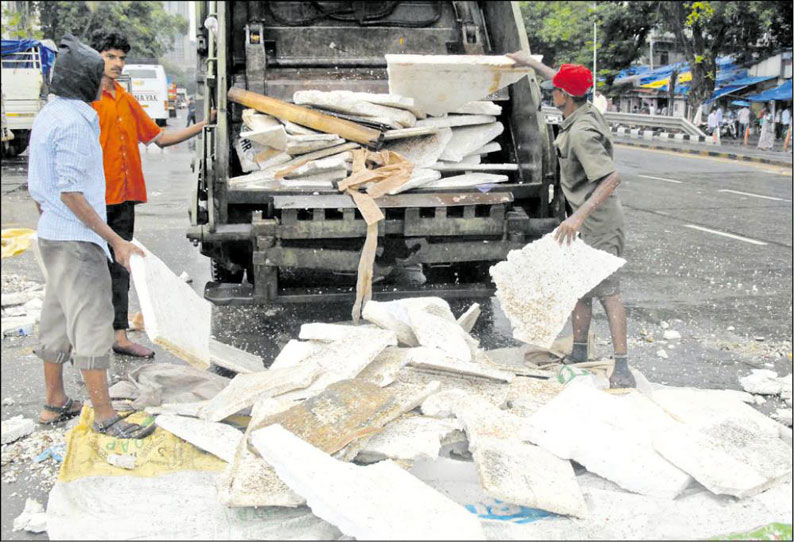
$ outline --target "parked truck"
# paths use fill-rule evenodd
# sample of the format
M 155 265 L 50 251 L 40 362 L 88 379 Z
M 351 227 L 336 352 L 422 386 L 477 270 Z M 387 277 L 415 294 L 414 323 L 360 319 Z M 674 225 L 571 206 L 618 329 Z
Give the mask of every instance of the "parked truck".
M 22 153 L 27 148 L 34 119 L 43 106 L 47 103 L 49 74 L 58 47 L 50 40 L 2 39 L 2 86 L 4 111 L 7 129 L 14 135 L 9 139 L 4 138 L 2 145 L 3 156 L 15 156 Z
M 227 91 L 234 86 L 290 102 L 297 90 L 346 90 L 379 93 L 389 92 L 385 54 L 463 55 L 499 55 L 530 47 L 517 2 L 454 1 L 368 2 L 238 2 L 197 1 L 198 113 L 207 118 L 212 107 L 218 111 L 216 124 L 206 125 L 197 152 L 197 176 L 189 212 L 191 224 L 186 236 L 211 260 L 212 280 L 205 287 L 205 297 L 218 304 L 253 304 L 345 300 L 353 300 L 359 256 L 367 228 L 350 197 L 334 190 L 233 188 L 227 181 L 243 173 L 233 145 L 242 128 L 242 106 L 227 100 Z M 506 126 L 498 140 L 502 150 L 488 155 L 487 161 L 518 164 L 507 182 L 482 193 L 478 188 L 450 190 L 419 189 L 378 200 L 386 215 L 380 226 L 373 298 L 378 299 L 410 295 L 438 295 L 449 298 L 485 296 L 493 292 L 487 269 L 515 249 L 556 227 L 564 211 L 552 133 L 540 109 L 540 87 L 532 74 L 489 97 L 503 107 L 499 120 Z M 427 281 L 404 279 L 422 273 Z

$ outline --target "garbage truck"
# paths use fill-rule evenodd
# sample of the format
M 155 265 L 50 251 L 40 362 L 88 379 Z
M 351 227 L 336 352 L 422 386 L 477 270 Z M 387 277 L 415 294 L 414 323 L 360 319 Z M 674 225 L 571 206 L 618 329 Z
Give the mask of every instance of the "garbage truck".
M 196 1 L 197 41 L 197 114 L 206 118 L 215 107 L 217 122 L 205 126 L 196 151 L 187 236 L 210 261 L 212 280 L 205 285 L 204 297 L 216 304 L 259 304 L 354 300 L 356 275 L 367 228 L 351 197 L 333 189 L 240 187 L 229 181 L 244 174 L 234 145 L 243 126 L 244 107 L 227 99 L 232 86 L 288 102 L 298 90 L 343 90 L 372 93 L 389 93 L 386 55 L 498 55 L 530 49 L 518 2 L 457 1 L 355 2 L 244 2 Z M 379 225 L 378 249 L 373 271 L 373 299 L 424 295 L 469 299 L 493 294 L 488 268 L 514 250 L 556 228 L 565 210 L 551 131 L 541 110 L 541 91 L 533 73 L 487 97 L 502 108 L 498 119 L 505 127 L 498 139 L 501 151 L 486 155 L 484 162 L 517 164 L 506 182 L 485 188 L 476 186 L 452 190 L 419 189 L 377 199 L 386 217 Z
M 14 39 L 2 39 L 2 86 L 5 123 L 5 127 L 14 137 L 3 138 L 2 153 L 5 158 L 19 155 L 27 149 L 34 118 L 47 102 L 49 92 L 48 87 L 51 67 L 54 63 L 57 48 L 52 40 Z

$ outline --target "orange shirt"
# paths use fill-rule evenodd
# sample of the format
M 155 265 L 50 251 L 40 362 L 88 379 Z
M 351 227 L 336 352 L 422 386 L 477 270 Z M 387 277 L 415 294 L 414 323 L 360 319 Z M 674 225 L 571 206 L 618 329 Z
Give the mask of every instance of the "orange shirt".
M 127 201 L 147 202 L 146 189 L 138 146 L 139 141 L 146 144 L 151 142 L 161 133 L 161 129 L 148 115 L 134 97 L 115 81 L 115 98 L 108 92 L 104 90 L 100 99 L 92 103 L 93 108 L 97 111 L 100 125 L 100 141 L 103 152 L 103 161 L 106 184 L 106 204 L 110 205 L 123 203 Z

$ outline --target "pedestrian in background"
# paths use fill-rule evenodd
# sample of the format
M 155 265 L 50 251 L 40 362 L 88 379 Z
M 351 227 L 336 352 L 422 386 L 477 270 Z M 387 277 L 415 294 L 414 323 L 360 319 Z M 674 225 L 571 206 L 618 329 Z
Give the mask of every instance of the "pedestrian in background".
M 707 126 L 708 124 L 709 135 L 713 135 L 718 128 L 717 113 L 716 109 L 712 109 L 707 118 Z
M 143 438 L 155 431 L 154 423 L 145 427 L 124 421 L 113 408 L 109 394 L 107 374 L 113 341 L 111 291 L 111 280 L 107 262 L 111 255 L 108 244 L 112 247 L 117 264 L 126 268 L 133 253 L 144 257 L 143 251 L 114 232 L 106 223 L 105 188 L 98 116 L 89 104 L 99 96 L 105 63 L 99 54 L 69 34 L 61 40 L 50 90 L 56 96 L 36 115 L 31 132 L 28 186 L 40 215 L 37 226 L 38 242 L 42 260 L 47 273 L 46 289 L 41 314 L 39 344 L 33 351 L 43 360 L 46 401 L 38 423 L 51 424 L 62 422 L 79 414 L 83 404 L 66 396 L 63 380 L 63 365 L 71 359 L 81 372 L 94 410 L 93 430 L 119 438 Z
M 582 65 L 563 64 L 557 72 L 521 51 L 507 55 L 518 63 L 529 66 L 546 79 L 543 86 L 551 83 L 553 104 L 562 111 L 564 120 L 554 144 L 560 159 L 561 187 L 572 212 L 555 230 L 554 237 L 560 243 L 571 243 L 579 233 L 583 241 L 594 248 L 619 256 L 623 255 L 625 243 L 625 229 L 622 205 L 615 191 L 621 180 L 614 163 L 614 152 L 610 128 L 603 116 L 585 97 L 593 79 L 591 71 Z M 614 368 L 610 378 L 610 388 L 636 388 L 635 380 L 628 367 L 626 320 L 626 311 L 620 295 L 619 278 L 614 273 L 578 300 L 571 316 L 573 332 L 573 348 L 567 362 L 583 362 L 588 360 L 588 337 L 592 314 L 592 298 L 597 297 L 606 312 L 614 349 Z
M 125 63 L 127 54 L 131 47 L 126 37 L 117 32 L 102 29 L 95 32 L 92 37 L 93 46 L 101 55 L 105 63 L 105 69 L 102 81 L 103 90 L 99 99 L 92 104 L 98 114 L 101 130 L 100 141 L 102 146 L 106 184 L 107 221 L 109 226 L 123 239 L 131 240 L 134 234 L 135 206 L 148 201 L 138 144 L 143 143 L 147 145 L 153 143 L 162 148 L 182 142 L 199 134 L 207 121 L 179 130 L 162 131 L 148 115 L 136 99 L 117 82 Z M 130 277 L 127 269 L 116 263 L 111 263 L 112 297 L 114 310 L 113 327 L 115 334 L 114 352 L 135 357 L 152 358 L 155 352 L 128 339 L 127 332 Z
M 188 99 L 187 112 L 187 120 L 186 127 L 196 123 L 196 109 L 195 102 L 192 96 Z
M 744 137 L 745 134 L 750 124 L 751 112 L 748 106 L 743 106 L 739 111 L 738 116 L 738 120 L 740 127 L 740 137 Z
M 774 133 L 774 127 L 773 116 L 770 110 L 764 107 L 759 115 L 759 121 L 761 125 L 761 129 L 757 148 L 764 150 L 772 150 L 775 138 Z
M 775 139 L 779 139 L 781 136 L 782 123 L 781 112 L 780 108 L 776 108 L 774 116 L 774 125 Z

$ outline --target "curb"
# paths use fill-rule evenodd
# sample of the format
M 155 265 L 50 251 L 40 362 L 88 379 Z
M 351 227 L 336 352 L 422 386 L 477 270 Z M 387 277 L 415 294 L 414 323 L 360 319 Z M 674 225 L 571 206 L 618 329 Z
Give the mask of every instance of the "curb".
M 752 162 L 791 168 L 792 162 L 748 155 L 726 152 L 697 149 L 688 149 L 677 147 L 672 147 L 639 141 L 630 141 L 615 138 L 615 144 L 659 150 L 704 156 L 725 158 L 739 161 Z

